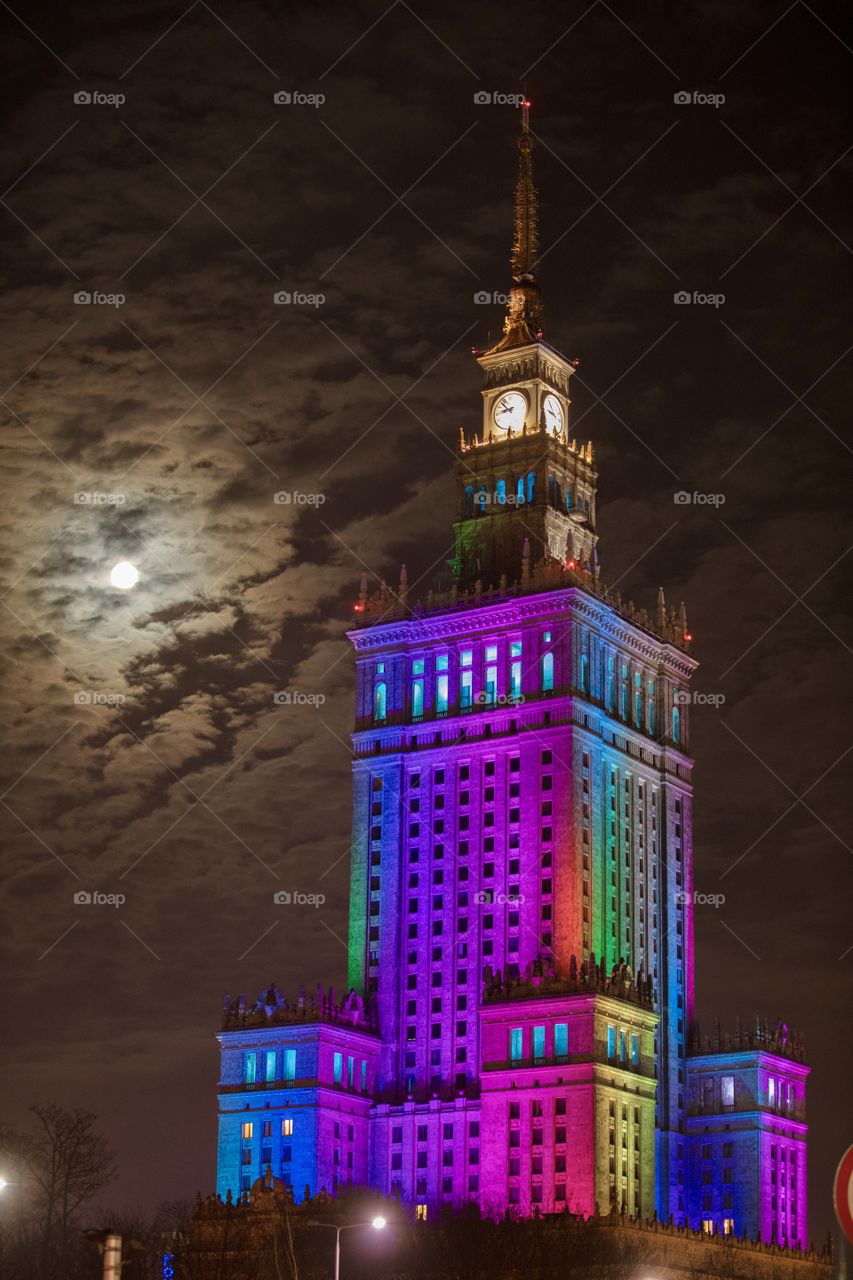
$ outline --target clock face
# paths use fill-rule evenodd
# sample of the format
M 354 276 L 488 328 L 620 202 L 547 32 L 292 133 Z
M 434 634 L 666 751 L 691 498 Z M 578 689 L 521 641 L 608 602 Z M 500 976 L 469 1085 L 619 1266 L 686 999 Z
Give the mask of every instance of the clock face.
M 500 433 L 508 435 L 521 432 L 525 421 L 527 406 L 526 398 L 519 391 L 509 391 L 502 394 L 496 401 L 493 408 L 493 420 Z
M 549 434 L 558 435 L 562 432 L 564 423 L 564 416 L 562 407 L 557 397 L 552 394 L 547 394 L 543 402 L 543 409 L 546 429 Z

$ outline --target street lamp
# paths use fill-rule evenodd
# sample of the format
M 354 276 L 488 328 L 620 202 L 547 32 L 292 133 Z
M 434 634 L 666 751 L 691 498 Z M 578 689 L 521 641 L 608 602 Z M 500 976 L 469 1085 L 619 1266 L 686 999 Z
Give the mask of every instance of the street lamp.
M 340 1280 L 340 1237 L 343 1230 L 365 1227 L 370 1226 L 376 1230 L 383 1230 L 387 1224 L 384 1217 L 378 1215 L 369 1221 L 339 1225 L 332 1223 L 322 1222 L 318 1220 L 310 1220 L 305 1224 L 309 1227 L 326 1227 L 336 1231 L 335 1251 L 334 1280 Z

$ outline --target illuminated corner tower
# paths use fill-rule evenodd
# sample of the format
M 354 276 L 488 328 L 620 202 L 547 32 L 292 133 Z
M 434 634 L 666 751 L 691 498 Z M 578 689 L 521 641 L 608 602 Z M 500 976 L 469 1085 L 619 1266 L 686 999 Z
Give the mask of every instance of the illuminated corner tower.
M 403 570 L 398 591 L 361 589 L 352 637 L 356 662 L 349 982 L 377 1011 L 381 1040 L 371 1142 L 371 1181 L 426 1211 L 473 1197 L 489 1210 L 624 1205 L 633 1213 L 685 1216 L 685 1042 L 693 1005 L 692 799 L 686 688 L 694 669 L 684 611 L 667 610 L 662 592 L 651 616 L 607 590 L 598 573 L 595 526 L 596 477 L 591 446 L 572 441 L 568 391 L 574 365 L 544 341 L 537 271 L 533 142 L 524 108 L 519 150 L 511 288 L 502 339 L 476 356 L 484 375 L 482 428 L 470 438 L 462 430 L 457 468 L 458 504 L 451 588 L 413 602 Z

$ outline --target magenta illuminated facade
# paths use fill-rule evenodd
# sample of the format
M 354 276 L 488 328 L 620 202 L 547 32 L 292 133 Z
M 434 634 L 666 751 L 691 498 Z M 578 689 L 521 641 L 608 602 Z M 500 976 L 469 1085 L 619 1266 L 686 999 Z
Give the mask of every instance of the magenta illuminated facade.
M 229 1005 L 224 1033 L 219 1189 L 238 1193 L 270 1164 L 275 1175 L 312 1191 L 364 1182 L 428 1214 L 474 1200 L 487 1213 L 594 1212 L 618 1204 L 632 1214 L 794 1243 L 806 1241 L 804 1069 L 786 1037 L 760 1028 L 734 1048 L 723 1040 L 691 1057 L 687 1037 L 694 1026 L 692 796 L 688 689 L 695 666 L 684 610 L 667 609 L 662 591 L 650 615 L 605 589 L 598 566 L 593 446 L 577 444 L 568 427 L 573 364 L 542 339 L 531 140 L 525 117 L 521 138 L 511 292 L 502 340 L 476 357 L 484 375 L 482 427 L 458 447 L 456 544 L 448 581 L 421 601 L 410 599 L 404 570 L 397 592 L 362 584 L 351 637 L 356 659 L 348 1004 L 302 1002 L 301 1014 L 270 993 L 252 1010 Z M 308 1075 L 267 1079 L 260 1037 L 284 1052 L 296 1035 L 299 1028 Z M 240 1138 L 241 1127 L 256 1111 L 293 1122 L 289 1147 Z M 312 1076 L 309 1047 L 315 1038 L 333 1057 Z M 272 1072 L 295 1069 L 272 1056 Z

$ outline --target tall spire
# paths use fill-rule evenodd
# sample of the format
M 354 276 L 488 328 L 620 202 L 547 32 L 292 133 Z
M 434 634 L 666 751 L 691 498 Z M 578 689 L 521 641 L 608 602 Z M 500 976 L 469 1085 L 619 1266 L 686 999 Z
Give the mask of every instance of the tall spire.
M 536 280 L 536 265 L 538 249 L 538 221 L 537 194 L 533 180 L 533 141 L 529 127 L 530 102 L 525 98 L 522 105 L 522 130 L 517 142 L 519 153 L 518 174 L 515 192 L 514 225 L 514 239 L 511 256 L 512 276 L 514 282 L 519 283 Z
M 504 336 L 491 350 L 496 351 L 532 343 L 541 336 L 542 314 L 542 302 L 537 281 L 538 239 L 538 217 L 537 194 L 533 179 L 533 156 L 534 144 L 529 125 L 530 102 L 525 96 L 521 109 L 521 131 L 517 142 L 519 155 L 514 207 L 514 234 L 511 257 L 512 282 L 504 323 Z

